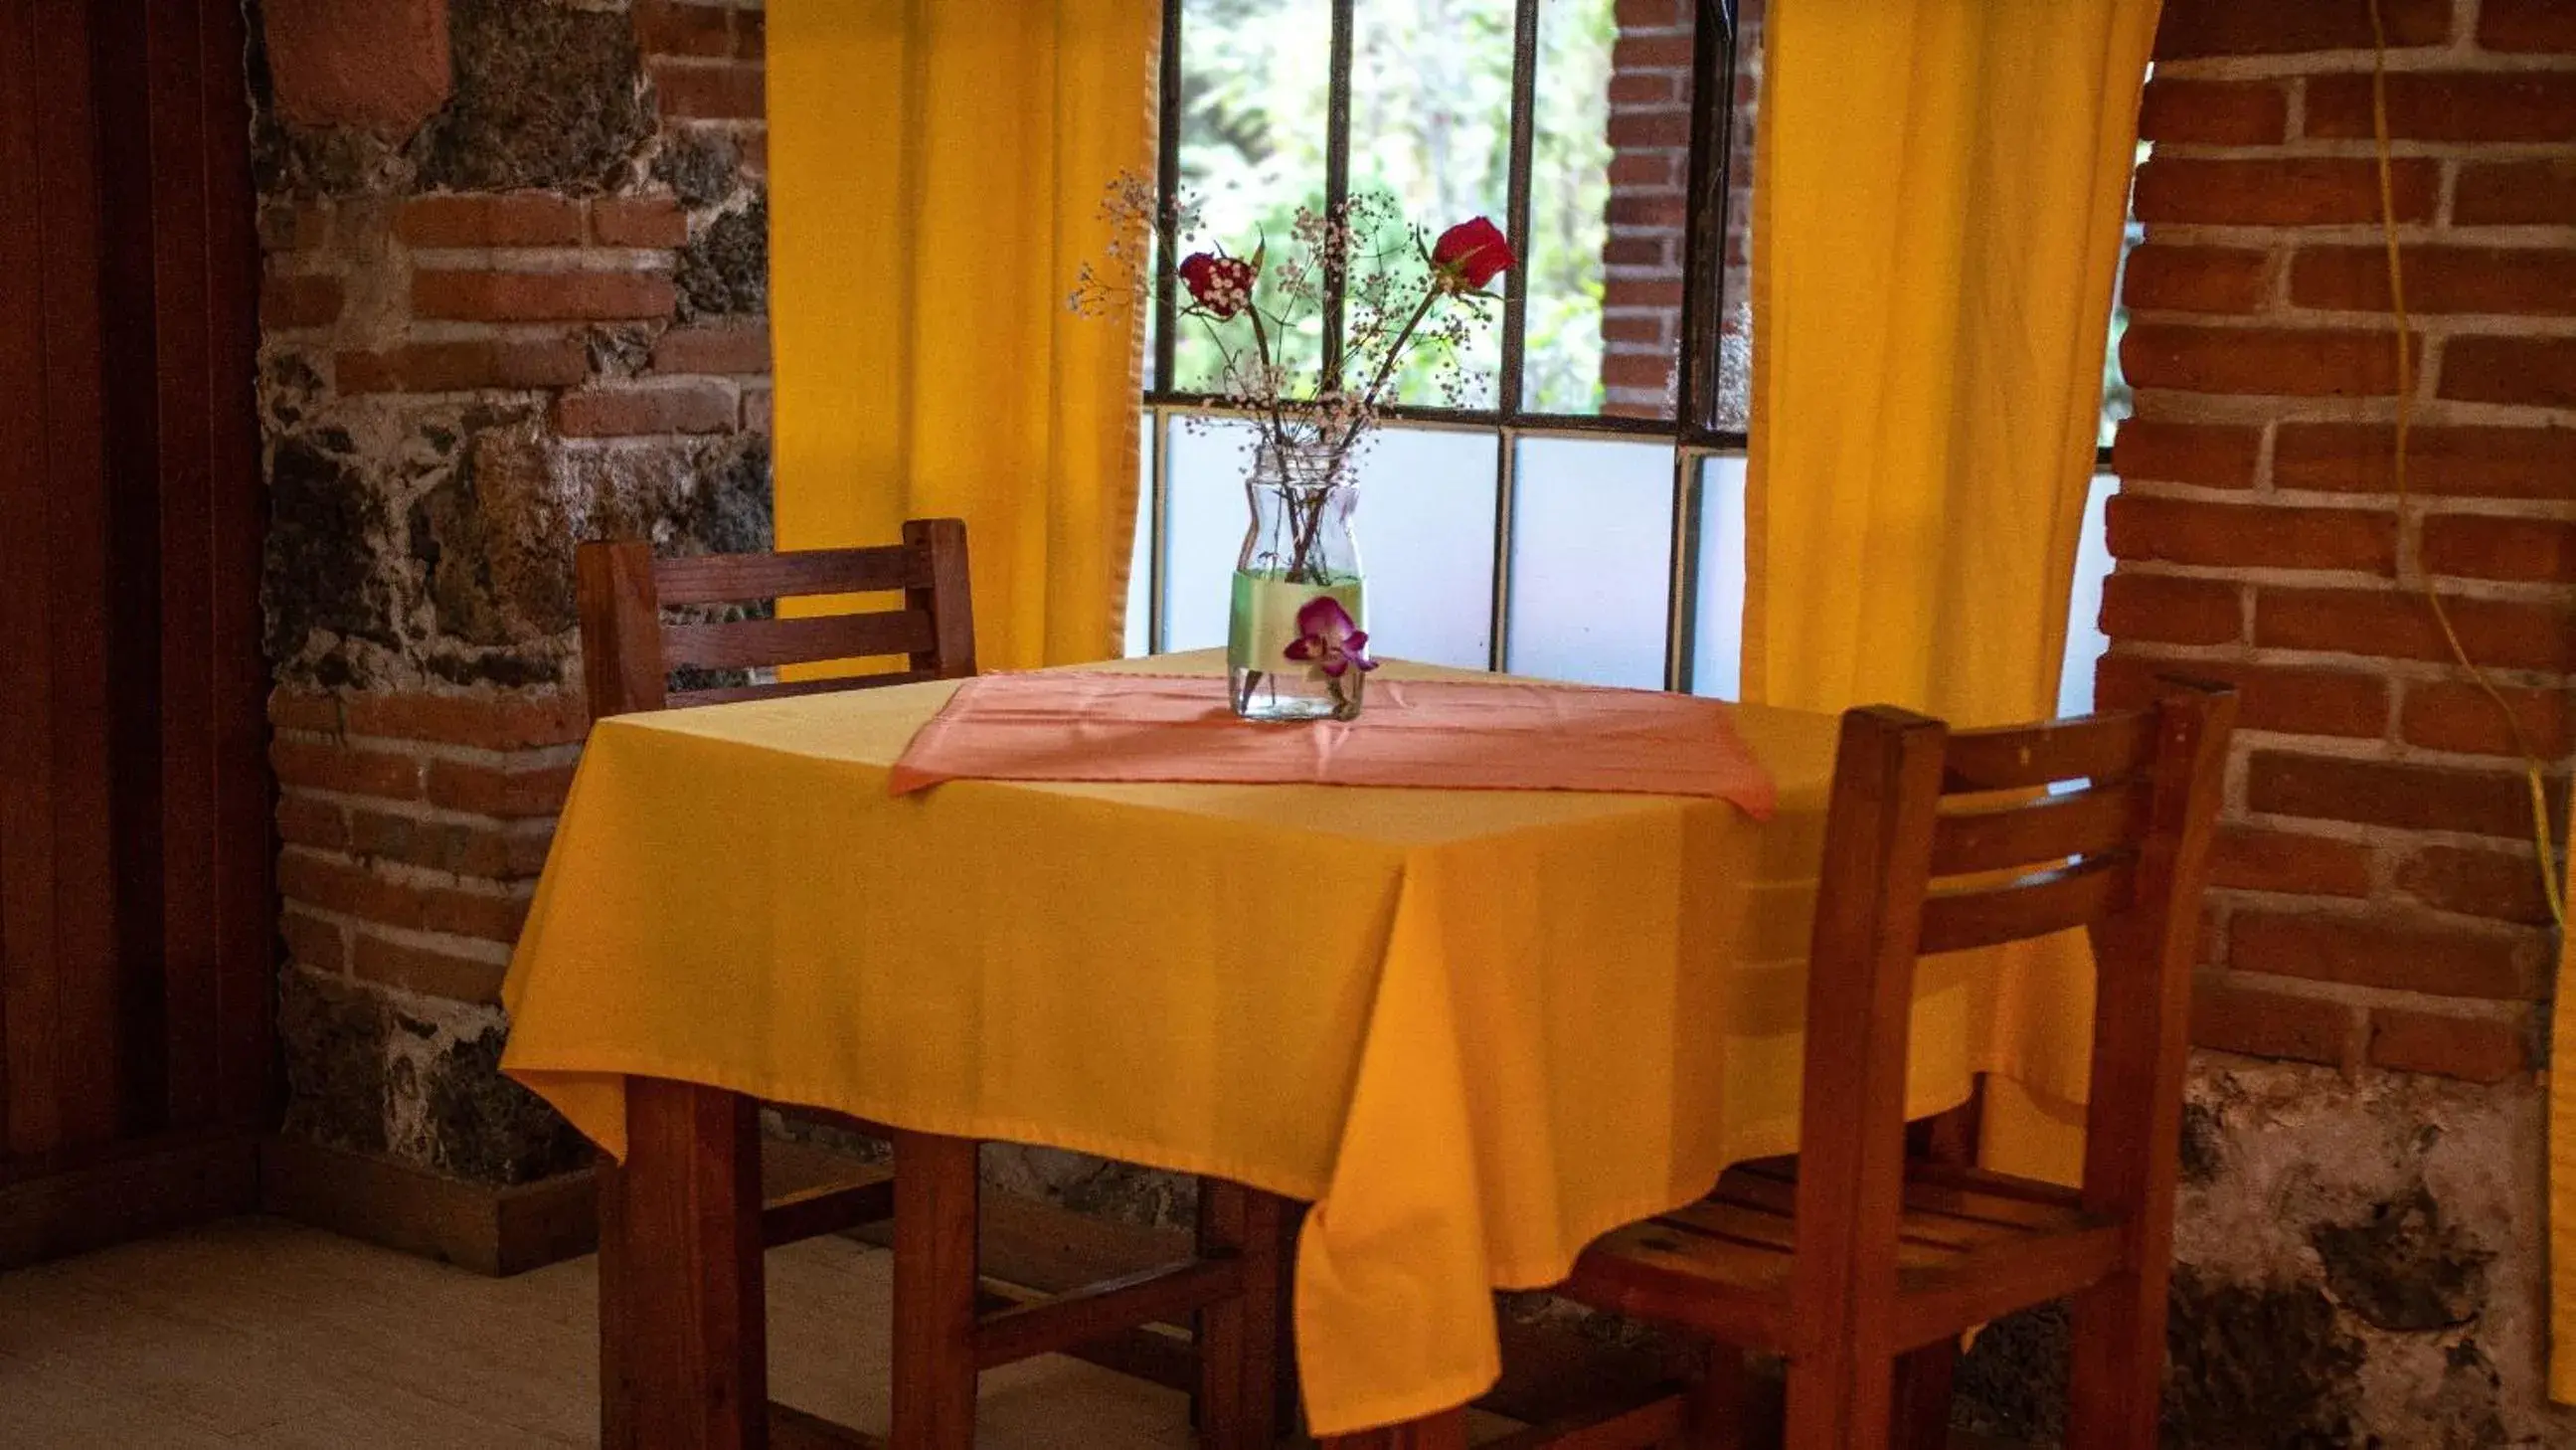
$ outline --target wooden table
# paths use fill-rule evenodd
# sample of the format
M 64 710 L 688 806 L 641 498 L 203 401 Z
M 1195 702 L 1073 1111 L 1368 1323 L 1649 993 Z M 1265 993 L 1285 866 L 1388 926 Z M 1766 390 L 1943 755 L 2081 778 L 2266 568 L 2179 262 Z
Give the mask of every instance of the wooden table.
M 1835 727 L 1830 717 L 1745 708 L 1736 721 L 1779 787 L 1779 816 L 1760 827 L 1720 800 L 1527 792 L 957 782 L 889 800 L 886 771 L 954 685 L 931 683 L 610 719 L 594 729 L 504 994 L 515 1024 L 504 1067 L 624 1160 L 603 1209 L 603 1326 L 625 1326 L 602 1390 L 635 1423 L 683 1444 L 758 1444 L 764 1401 L 749 1093 L 924 1132 L 1044 1143 L 1232 1181 L 1320 1207 L 1299 1243 L 1298 1314 L 1336 1327 L 1298 1346 L 1308 1402 L 1332 1428 L 1432 1418 L 1354 1443 L 1430 1447 L 1464 1436 L 1455 1407 L 1491 1385 L 1498 1363 L 1489 1290 L 1553 1284 L 1598 1232 L 1697 1197 L 1727 1164 L 1793 1148 L 1806 932 Z M 2043 1004 L 1998 1014 L 1974 962 L 1943 962 L 1919 974 L 1919 1117 L 1964 1099 L 1975 1074 L 2071 1060 Z M 1222 668 L 1203 654 L 1133 663 L 1165 672 Z M 1962 1023 L 2019 1022 L 2021 1039 L 1983 1040 Z

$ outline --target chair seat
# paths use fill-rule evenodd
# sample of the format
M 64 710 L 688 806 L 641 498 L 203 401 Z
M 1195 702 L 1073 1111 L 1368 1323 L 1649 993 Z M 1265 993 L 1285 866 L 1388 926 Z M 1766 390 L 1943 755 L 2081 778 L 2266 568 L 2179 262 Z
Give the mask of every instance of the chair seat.
M 1900 1233 L 1895 1334 L 1902 1349 L 1933 1343 L 2015 1309 L 2073 1292 L 2105 1277 L 2121 1261 L 2121 1224 L 2086 1212 L 2073 1190 L 1970 1168 L 1909 1163 Z M 1589 1246 L 1559 1293 L 1598 1307 L 1684 1325 L 1739 1346 L 1784 1353 L 1798 1349 L 1789 1313 L 1796 1161 L 1776 1158 L 1729 1169 L 1709 1196 L 1685 1207 L 1614 1230 Z

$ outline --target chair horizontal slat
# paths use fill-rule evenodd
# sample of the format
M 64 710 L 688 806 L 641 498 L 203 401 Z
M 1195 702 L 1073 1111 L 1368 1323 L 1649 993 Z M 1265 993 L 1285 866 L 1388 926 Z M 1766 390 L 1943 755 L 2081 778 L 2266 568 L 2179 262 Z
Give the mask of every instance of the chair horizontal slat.
M 1682 1443 L 1687 1423 L 1681 1385 L 1667 1384 L 1643 1404 L 1627 1405 L 1611 1404 L 1573 1413 L 1559 1420 L 1531 1425 L 1497 1440 L 1485 1442 L 1479 1450 L 1648 1450 Z
M 2103 784 L 2141 774 L 2151 761 L 2156 717 L 2149 713 L 2083 717 L 2030 726 L 1951 733 L 1947 744 L 1943 792 L 1950 793 L 2022 789 L 2083 777 Z
M 2056 1210 L 2079 1210 L 2084 1200 L 2080 1189 L 1967 1165 L 1916 1160 L 1906 1165 L 1910 1185 L 1948 1188 L 1987 1199 L 2010 1200 Z
M 935 638 L 931 618 L 924 612 L 910 610 L 796 619 L 753 620 L 667 626 L 663 633 L 665 668 L 750 668 L 920 652 L 931 648 Z
M 2088 923 L 2134 898 L 2135 856 L 2126 852 L 2094 857 L 2062 869 L 2037 873 L 1999 887 L 1933 894 L 1924 902 L 1918 951 L 1927 955 L 2028 939 Z
M 2015 1227 L 1982 1220 L 1952 1219 L 1936 1214 L 1918 1215 L 1909 1211 L 1900 1226 L 1901 1242 L 1931 1250 L 1954 1252 L 2015 1235 Z M 1771 1215 L 1784 1225 L 1794 1226 L 1795 1180 L 1747 1172 L 1731 1172 L 1722 1177 L 1712 1199 Z M 1917 1206 L 1914 1185 L 1908 1184 L 1905 1200 L 1910 1211 Z
M 877 1437 L 772 1399 L 768 1404 L 769 1450 L 886 1450 L 885 1442 Z
M 2122 1250 L 2121 1230 L 2114 1224 L 2081 1223 L 2056 1232 L 1998 1244 L 1940 1266 L 1900 1268 L 1893 1331 L 1899 1350 L 1909 1350 L 1942 1340 L 2012 1312 L 2061 1297 L 2100 1281 L 2118 1264 Z
M 760 1215 L 764 1246 L 773 1248 L 891 1218 L 893 1210 L 893 1181 L 889 1171 L 867 1181 L 806 1189 L 766 1202 Z
M 937 677 L 928 671 L 907 671 L 885 674 L 788 681 L 672 692 L 667 697 L 668 708 L 678 708 L 874 688 L 925 681 Z
M 1653 1222 L 1672 1228 L 1789 1254 L 1795 1249 L 1795 1220 L 1792 1214 L 1771 1211 L 1757 1204 L 1734 1201 L 1722 1184 L 1717 1196 L 1659 1216 Z M 1900 1234 L 1899 1263 L 1909 1265 L 1938 1263 L 1955 1253 L 1954 1236 Z
M 1617 1229 L 1595 1241 L 1578 1259 L 1573 1275 L 1553 1292 L 1597 1308 L 1680 1323 L 1746 1349 L 1780 1350 L 1788 1333 L 1787 1279 L 1792 1257 L 1786 1253 L 1727 1240 L 1686 1235 L 1648 1220 Z
M 655 561 L 654 574 L 658 600 L 663 606 L 728 602 L 836 593 L 875 593 L 925 586 L 931 581 L 929 549 L 889 545 L 868 548 L 690 556 Z
M 2146 833 L 2151 795 L 2145 782 L 2098 786 L 2001 808 L 1947 813 L 1938 817 L 1934 828 L 1931 873 L 1935 878 L 2052 862 L 2099 853 L 2136 842 Z
M 1194 1389 L 1197 1379 L 1197 1358 L 1193 1340 L 1178 1329 L 1142 1323 L 1066 1348 L 1064 1354 L 1127 1376 L 1185 1392 Z M 979 1280 L 977 1308 L 979 1315 L 993 1315 L 1047 1303 L 1054 1295 L 984 1275 Z
M 1168 1320 L 1242 1292 L 1242 1265 L 1231 1257 L 1195 1260 L 1163 1266 L 1073 1291 L 1053 1299 L 1004 1311 L 979 1321 L 973 1333 L 978 1368 L 989 1368 L 1046 1353 L 1058 1352 L 1138 1324 Z

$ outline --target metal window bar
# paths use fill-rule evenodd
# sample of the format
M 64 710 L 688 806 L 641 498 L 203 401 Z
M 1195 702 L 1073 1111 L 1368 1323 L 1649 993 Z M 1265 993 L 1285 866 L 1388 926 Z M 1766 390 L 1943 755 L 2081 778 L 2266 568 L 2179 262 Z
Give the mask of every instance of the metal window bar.
M 1329 38 L 1325 197 L 1325 216 L 1338 217 L 1349 196 L 1351 95 L 1356 0 L 1332 0 Z M 1347 268 L 1326 267 L 1322 301 L 1322 377 L 1339 382 L 1344 362 Z M 1183 4 L 1186 0 L 1167 0 L 1167 4 Z M 1165 143 L 1177 147 L 1177 137 Z

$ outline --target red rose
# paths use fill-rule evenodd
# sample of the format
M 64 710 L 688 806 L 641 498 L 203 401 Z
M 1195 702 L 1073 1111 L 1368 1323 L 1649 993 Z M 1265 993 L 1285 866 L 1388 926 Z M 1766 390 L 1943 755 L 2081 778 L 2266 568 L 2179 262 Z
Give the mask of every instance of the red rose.
M 1201 252 L 1190 255 L 1179 264 L 1177 271 L 1198 308 L 1220 320 L 1231 319 L 1248 307 L 1257 273 L 1249 260 Z
M 1441 234 L 1433 246 L 1432 261 L 1443 287 L 1452 292 L 1481 290 L 1494 278 L 1514 265 L 1517 260 L 1504 233 L 1487 218 L 1481 217 L 1453 226 Z

